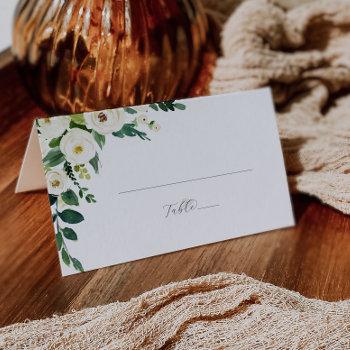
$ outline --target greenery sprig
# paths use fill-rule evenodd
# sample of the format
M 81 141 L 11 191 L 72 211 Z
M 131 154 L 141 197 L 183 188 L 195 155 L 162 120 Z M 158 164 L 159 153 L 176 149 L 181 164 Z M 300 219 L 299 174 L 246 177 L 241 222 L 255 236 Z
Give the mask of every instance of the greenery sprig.
M 68 248 L 65 240 L 77 241 L 78 237 L 76 233 L 72 228 L 66 227 L 61 227 L 59 221 L 61 221 L 70 224 L 76 224 L 82 222 L 84 219 L 83 215 L 76 211 L 70 209 L 66 209 L 59 213 L 58 206 L 58 197 L 50 195 L 50 202 L 51 206 L 54 206 L 53 210 L 54 212 L 53 217 L 53 221 L 56 226 L 56 232 L 55 236 L 57 249 L 61 256 L 63 262 L 68 266 L 72 264 L 75 269 L 83 273 L 84 269 L 79 260 L 71 255 Z

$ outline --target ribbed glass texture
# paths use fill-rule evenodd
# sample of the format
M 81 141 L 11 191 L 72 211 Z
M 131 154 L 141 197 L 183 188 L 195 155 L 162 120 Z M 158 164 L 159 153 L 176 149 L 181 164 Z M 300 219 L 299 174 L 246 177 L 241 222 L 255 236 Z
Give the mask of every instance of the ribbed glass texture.
M 51 112 L 74 113 L 171 99 L 185 96 L 196 74 L 207 33 L 207 21 L 200 0 L 21 0 L 17 7 L 14 23 L 13 40 L 13 52 L 18 61 L 21 73 L 31 93 Z

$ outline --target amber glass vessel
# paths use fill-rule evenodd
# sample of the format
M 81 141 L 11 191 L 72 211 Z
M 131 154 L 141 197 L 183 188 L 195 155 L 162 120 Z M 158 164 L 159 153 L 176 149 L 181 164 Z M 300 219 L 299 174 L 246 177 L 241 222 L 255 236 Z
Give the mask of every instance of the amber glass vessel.
M 21 73 L 30 91 L 50 112 L 61 113 L 71 113 L 166 100 L 185 96 L 195 76 L 200 60 L 207 33 L 207 21 L 200 0 L 21 0 L 17 7 L 14 23 L 13 42 L 13 52 L 19 64 Z

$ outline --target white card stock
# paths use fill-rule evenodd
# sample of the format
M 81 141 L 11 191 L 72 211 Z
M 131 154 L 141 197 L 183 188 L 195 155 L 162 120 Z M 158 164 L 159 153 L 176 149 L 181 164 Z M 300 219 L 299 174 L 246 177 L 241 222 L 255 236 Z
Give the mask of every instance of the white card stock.
M 270 90 L 261 89 L 252 91 L 156 103 L 148 105 L 49 118 L 36 120 L 25 157 L 17 188 L 18 192 L 47 187 L 49 195 L 55 235 L 63 276 L 142 258 L 293 225 L 294 221 L 281 148 Z

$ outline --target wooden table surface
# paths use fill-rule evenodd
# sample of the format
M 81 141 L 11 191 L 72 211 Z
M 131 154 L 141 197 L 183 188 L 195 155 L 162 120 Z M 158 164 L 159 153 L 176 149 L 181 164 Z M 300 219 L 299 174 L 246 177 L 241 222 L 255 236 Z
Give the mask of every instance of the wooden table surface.
M 223 271 L 245 274 L 298 292 L 308 297 L 332 301 L 350 298 L 350 218 L 328 207 L 321 205 L 317 200 L 304 196 L 292 197 L 297 221 L 296 227 L 241 238 L 164 255 L 62 278 L 60 271 L 47 196 L 45 192 L 14 194 L 15 185 L 33 118 L 44 114 L 29 97 L 22 85 L 9 55 L 0 57 L 0 326 L 31 319 L 43 318 L 73 310 L 128 299 L 150 289 L 170 282 Z

